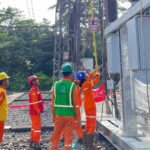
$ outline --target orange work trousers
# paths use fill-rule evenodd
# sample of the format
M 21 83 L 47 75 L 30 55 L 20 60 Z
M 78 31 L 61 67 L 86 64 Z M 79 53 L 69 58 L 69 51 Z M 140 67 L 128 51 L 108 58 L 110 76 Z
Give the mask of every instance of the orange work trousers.
M 50 150 L 58 150 L 60 140 L 63 129 L 64 129 L 64 139 L 65 137 L 64 146 L 64 150 L 71 150 L 72 148 L 72 143 L 74 136 L 74 117 L 66 117 L 56 116 L 55 119 L 55 124 L 54 131 L 50 139 L 51 145 Z
M 96 108 L 94 109 L 88 109 L 86 110 L 85 108 L 86 120 L 85 132 L 88 132 L 88 134 L 94 134 L 95 133 L 96 125 Z
M 41 129 L 41 117 L 38 115 L 31 115 L 31 117 L 30 115 L 32 124 L 31 131 L 31 135 L 30 140 L 34 141 L 35 142 L 40 143 Z
M 82 126 L 78 126 L 78 123 L 76 119 L 74 123 L 74 128 L 79 138 L 79 139 L 83 138 L 83 135 Z M 62 136 L 64 139 L 64 130 L 63 128 Z
M 4 127 L 5 121 L 0 121 L 0 143 L 2 143 L 3 136 L 4 132 Z

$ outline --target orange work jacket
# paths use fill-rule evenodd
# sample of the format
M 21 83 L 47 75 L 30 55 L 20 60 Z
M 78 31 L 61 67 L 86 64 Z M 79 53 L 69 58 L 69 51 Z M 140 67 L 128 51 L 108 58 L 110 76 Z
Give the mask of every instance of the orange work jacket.
M 96 74 L 94 79 L 92 80 L 90 79 L 94 76 L 92 75 L 94 74 L 90 73 L 89 78 L 89 80 L 85 81 L 82 86 L 82 89 L 81 87 L 84 97 L 84 108 L 87 109 L 96 109 L 96 105 L 95 104 L 93 95 L 93 91 L 92 87 L 98 84 L 99 82 L 99 74 Z

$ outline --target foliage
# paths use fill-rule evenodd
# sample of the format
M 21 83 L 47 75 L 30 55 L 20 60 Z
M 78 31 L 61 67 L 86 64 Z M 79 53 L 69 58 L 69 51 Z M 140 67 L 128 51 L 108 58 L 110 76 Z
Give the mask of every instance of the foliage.
M 128 1 L 124 0 L 118 0 L 118 8 L 119 16 L 123 15 L 128 9 L 130 7 L 130 3 Z
M 15 91 L 19 91 L 28 90 L 29 88 L 27 81 L 27 80 L 29 76 L 34 74 L 39 73 L 38 75 L 42 76 L 41 88 L 44 90 L 50 90 L 52 71 L 53 65 L 53 57 L 54 37 L 54 33 L 52 29 L 48 27 L 48 23 L 46 19 L 43 20 L 43 23 L 39 24 L 35 23 L 35 21 L 33 20 L 27 20 L 21 17 L 21 13 L 18 9 L 9 7 L 9 8 L 1 10 L 0 11 L 1 12 L 0 19 L 0 26 L 1 24 L 0 31 L 0 72 L 4 71 L 4 72 L 8 73 L 11 78 L 10 79 L 10 85 L 8 89 L 8 90 Z M 39 27 L 42 26 L 44 27 Z
M 49 89 L 49 91 L 52 85 L 52 81 L 53 83 L 52 78 L 53 77 L 49 77 L 44 74 L 45 73 L 40 72 L 35 74 L 36 75 L 39 77 L 40 84 L 39 88 L 40 86 L 40 89 L 45 90 L 45 89 Z
M 40 88 L 43 90 L 49 90 L 52 83 L 53 60 L 53 56 L 54 40 L 55 37 L 53 29 L 48 27 L 49 23 L 45 18 L 41 24 L 37 23 L 33 20 L 27 19 L 22 18 L 22 12 L 16 8 L 9 7 L 5 9 L 0 9 L 0 72 L 5 71 L 10 77 L 10 85 L 8 90 L 15 91 L 20 91 L 29 90 L 29 88 L 27 80 L 29 76 L 35 74 L 40 77 Z M 81 55 L 79 56 L 83 57 L 83 51 L 84 53 L 84 57 L 89 57 L 94 58 L 93 52 L 94 54 L 92 34 L 88 30 L 88 18 L 91 14 L 90 9 L 90 5 L 85 4 L 81 8 L 81 18 L 80 16 L 81 22 L 81 46 L 80 44 Z M 67 39 L 68 33 L 68 27 L 69 23 L 68 16 L 70 12 L 68 13 L 65 7 L 63 15 L 63 25 L 64 49 L 69 51 L 68 43 Z M 100 31 L 96 33 L 96 39 L 98 56 L 99 64 L 102 64 L 102 52 L 100 42 L 100 38 L 101 34 Z M 98 17 L 99 11 L 99 6 L 94 3 L 94 15 Z M 126 10 L 119 5 L 120 12 L 125 11 Z M 53 9 L 57 6 L 55 5 L 48 9 Z M 71 9 L 74 3 L 73 1 Z M 58 22 L 56 22 L 57 27 Z

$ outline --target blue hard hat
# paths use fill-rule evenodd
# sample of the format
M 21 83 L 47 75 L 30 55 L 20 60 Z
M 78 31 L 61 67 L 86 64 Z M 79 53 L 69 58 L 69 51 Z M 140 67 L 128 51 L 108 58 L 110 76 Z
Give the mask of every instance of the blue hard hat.
M 73 77 L 76 77 L 76 75 L 74 71 L 72 74 Z
M 81 71 L 77 73 L 77 79 L 81 81 L 82 77 L 83 79 L 85 75 L 85 72 Z

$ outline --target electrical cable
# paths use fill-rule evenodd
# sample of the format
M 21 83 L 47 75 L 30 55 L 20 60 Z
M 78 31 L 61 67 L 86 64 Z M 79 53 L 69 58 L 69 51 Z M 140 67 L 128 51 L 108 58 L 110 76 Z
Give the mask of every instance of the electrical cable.
M 146 47 L 145 38 L 144 32 L 143 21 L 143 5 L 142 0 L 140 0 L 141 11 L 140 12 L 140 22 L 141 26 L 142 38 L 144 49 L 145 64 L 146 79 L 146 90 L 147 94 L 146 92 L 147 96 L 147 98 L 149 113 L 149 118 L 150 116 L 150 107 L 149 92 L 149 83 L 148 70 L 147 55 Z
M 28 11 L 29 16 L 32 21 L 32 19 L 31 14 L 29 6 L 28 0 L 26 0 L 26 3 Z
M 31 0 L 32 13 L 34 20 L 36 20 L 35 17 L 34 8 L 33 4 L 33 0 Z

